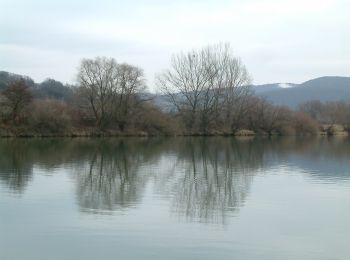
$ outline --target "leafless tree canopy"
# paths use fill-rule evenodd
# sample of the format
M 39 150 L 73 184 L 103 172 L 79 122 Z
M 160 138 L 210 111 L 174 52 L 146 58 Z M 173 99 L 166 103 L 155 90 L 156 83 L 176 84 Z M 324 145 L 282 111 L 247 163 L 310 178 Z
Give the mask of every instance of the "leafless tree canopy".
M 183 117 L 188 128 L 195 130 L 199 129 L 205 132 L 212 125 L 216 125 L 220 123 L 232 129 L 243 112 L 243 98 L 250 94 L 250 77 L 245 67 L 240 60 L 232 55 L 232 50 L 228 44 L 225 45 L 219 44 L 186 53 L 181 53 L 174 56 L 171 61 L 171 69 L 165 71 L 157 77 L 157 83 L 162 93 L 166 95 L 176 109 Z
M 0 135 L 11 136 L 44 136 L 117 135 L 123 133 L 133 135 L 229 135 L 252 135 L 256 134 L 271 135 L 295 135 L 336 134 L 350 132 L 350 103 L 345 101 L 332 102 L 310 101 L 300 105 L 298 111 L 274 104 L 267 99 L 253 95 L 250 76 L 241 60 L 233 55 L 232 50 L 228 44 L 218 44 L 185 53 L 183 52 L 173 56 L 171 60 L 171 67 L 158 75 L 156 79 L 157 86 L 170 102 L 165 102 L 163 98 L 154 98 L 153 94 L 147 93 L 144 74 L 141 68 L 125 63 L 119 63 L 113 58 L 100 57 L 82 60 L 77 74 L 78 86 L 65 85 L 49 78 L 40 84 L 36 84 L 29 78 L 2 72 L 0 76 L 0 91 Z M 165 111 L 164 106 L 170 104 L 170 110 Z
M 98 57 L 94 59 L 84 59 L 81 63 L 79 70 L 78 77 L 80 88 L 80 95 L 84 98 L 92 112 L 96 121 L 96 125 L 100 128 L 106 127 L 107 122 L 113 120 L 122 128 L 124 128 L 127 122 L 127 118 L 131 112 L 131 108 L 136 106 L 137 94 L 145 89 L 145 83 L 143 71 L 139 68 L 125 63 L 121 64 L 117 63 L 113 58 Z

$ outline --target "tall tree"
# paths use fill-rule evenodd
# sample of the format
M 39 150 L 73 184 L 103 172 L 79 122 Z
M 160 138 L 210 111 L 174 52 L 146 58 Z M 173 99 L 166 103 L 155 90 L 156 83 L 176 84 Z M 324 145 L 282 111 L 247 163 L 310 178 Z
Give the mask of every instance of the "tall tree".
M 159 87 L 163 94 L 165 94 L 176 109 L 182 116 L 185 123 L 190 130 L 198 130 L 206 132 L 211 124 L 218 124 L 220 120 L 229 124 L 230 129 L 237 113 L 243 113 L 243 110 L 238 105 L 243 97 L 250 93 L 250 78 L 246 69 L 239 59 L 235 57 L 229 45 L 218 44 L 206 47 L 200 50 L 194 50 L 187 53 L 181 53 L 173 56 L 171 63 L 171 68 L 165 71 L 158 76 L 157 81 Z M 233 109 L 236 114 L 234 117 Z M 224 118 L 221 117 L 224 113 Z
M 87 102 L 88 100 L 89 107 L 92 111 L 96 122 L 96 126 L 103 130 L 109 123 L 116 122 L 122 131 L 125 129 L 133 109 L 138 106 L 138 102 L 139 93 L 145 89 L 143 70 L 139 68 L 125 63 L 119 64 L 112 58 L 98 57 L 93 60 L 89 59 L 82 60 L 78 75 L 78 77 L 80 88 L 80 94 Z
M 118 87 L 117 62 L 112 58 L 98 57 L 95 59 L 86 59 L 82 60 L 79 70 L 78 77 L 80 88 L 80 94 L 88 103 L 92 111 L 95 118 L 96 126 L 101 129 L 105 128 L 108 121 L 112 115 L 112 111 L 113 97 Z
M 142 100 L 140 97 L 141 92 L 145 90 L 145 82 L 143 70 L 137 67 L 124 63 L 118 65 L 118 91 L 116 94 L 115 118 L 118 124 L 119 128 L 123 131 L 128 123 L 128 121 L 133 115 L 133 114 L 137 109 L 139 105 Z

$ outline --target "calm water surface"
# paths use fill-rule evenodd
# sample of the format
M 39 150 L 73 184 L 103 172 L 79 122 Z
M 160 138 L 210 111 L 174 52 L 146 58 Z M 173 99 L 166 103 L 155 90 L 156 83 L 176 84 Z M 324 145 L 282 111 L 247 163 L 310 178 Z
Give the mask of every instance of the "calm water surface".
M 129 259 L 336 259 L 350 259 L 350 140 L 346 138 L 325 138 L 242 139 L 214 138 L 159 138 L 97 139 L 34 139 L 0 140 L 0 260 Z

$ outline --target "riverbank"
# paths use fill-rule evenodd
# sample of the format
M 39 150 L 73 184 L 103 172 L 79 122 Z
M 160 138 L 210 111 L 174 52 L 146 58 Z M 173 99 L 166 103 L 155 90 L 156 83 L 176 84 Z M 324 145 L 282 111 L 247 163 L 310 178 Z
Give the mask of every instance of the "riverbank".
M 169 132 L 167 133 L 154 131 L 150 132 L 142 131 L 124 131 L 124 132 L 113 130 L 106 130 L 102 131 L 95 128 L 78 129 L 74 129 L 58 132 L 36 131 L 20 127 L 14 128 L 0 128 L 0 138 L 34 138 L 57 137 L 65 137 L 69 138 L 80 137 L 135 137 L 168 136 L 236 136 L 240 137 L 269 136 L 340 136 L 348 136 L 349 132 L 343 127 L 338 125 L 332 126 L 322 126 L 319 131 L 313 134 L 307 134 L 301 135 L 290 133 L 282 133 L 276 132 L 268 133 L 263 131 L 255 132 L 251 130 L 244 129 L 237 131 L 234 133 L 219 131 L 215 131 L 203 133 L 199 132 Z

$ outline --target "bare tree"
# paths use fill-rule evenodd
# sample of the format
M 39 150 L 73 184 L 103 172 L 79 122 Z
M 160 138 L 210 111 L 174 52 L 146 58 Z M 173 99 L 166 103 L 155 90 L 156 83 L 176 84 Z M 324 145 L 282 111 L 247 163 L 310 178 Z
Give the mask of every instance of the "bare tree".
M 325 117 L 325 108 L 324 104 L 321 101 L 317 100 L 309 100 L 311 101 L 307 101 L 299 105 L 299 111 L 300 111 L 307 114 L 312 118 L 320 122 L 324 122 L 326 118 Z
M 210 74 L 209 76 L 205 69 L 204 51 L 193 51 L 186 54 L 185 53 L 181 53 L 172 57 L 171 63 L 172 69 L 164 72 L 158 78 L 158 83 L 161 87 L 161 91 L 167 96 L 172 104 L 176 107 L 177 111 L 181 113 L 188 128 L 192 130 L 196 124 L 196 117 L 200 109 L 201 95 L 203 95 L 203 91 L 207 88 L 207 84 L 209 81 Z
M 99 128 L 104 128 L 111 117 L 112 113 L 113 96 L 118 87 L 117 62 L 112 58 L 98 57 L 95 59 L 86 59 L 82 60 L 79 70 L 78 77 L 80 88 L 80 94 L 88 103 L 92 111 L 96 121 L 96 126 Z
M 209 46 L 200 50 L 194 50 L 187 53 L 181 53 L 173 56 L 171 63 L 171 69 L 165 71 L 157 77 L 157 84 L 164 95 L 166 95 L 171 103 L 182 116 L 188 129 L 195 130 L 207 131 L 211 123 L 218 123 L 221 113 L 226 113 L 224 120 L 230 119 L 231 122 L 233 118 L 231 111 L 242 96 L 248 92 L 249 84 L 250 80 L 247 71 L 238 58 L 234 57 L 229 45 L 218 44 L 218 45 Z
M 118 76 L 118 87 L 116 95 L 116 101 L 115 112 L 116 120 L 120 129 L 123 131 L 132 115 L 137 109 L 140 104 L 143 100 L 141 99 L 139 94 L 146 89 L 143 70 L 137 67 L 124 63 L 118 65 L 117 78 Z
M 325 117 L 327 118 L 327 122 L 331 124 L 331 125 L 338 124 L 345 126 L 349 123 L 350 113 L 349 114 L 350 109 L 348 108 L 350 108 L 349 104 L 343 101 L 339 101 L 337 102 L 328 102 L 324 104 L 325 110 Z
M 237 131 L 241 126 L 249 108 L 248 103 L 248 99 L 252 96 L 251 82 L 251 78 L 248 73 L 245 67 L 242 63 L 240 59 L 228 56 L 226 63 L 223 65 L 224 73 L 225 93 L 223 101 L 224 115 L 224 121 L 228 129 L 233 133 Z M 225 52 L 229 53 L 228 51 Z
M 32 98 L 32 94 L 29 88 L 26 84 L 24 80 L 19 80 L 9 84 L 7 88 L 2 92 L 3 96 L 5 96 L 6 100 L 5 99 L 5 104 L 8 108 L 10 112 L 10 117 L 13 123 L 18 123 L 23 112 L 27 105 L 31 102 Z
M 275 106 L 270 102 L 263 98 L 254 97 L 250 100 L 249 113 L 249 128 L 266 132 L 269 135 L 278 130 L 279 127 L 283 118 L 286 117 L 283 108 L 278 106 Z
M 113 121 L 117 123 L 120 129 L 123 131 L 129 120 L 134 108 L 136 108 L 140 102 L 139 93 L 145 89 L 145 81 L 142 69 L 125 63 L 119 64 L 112 58 L 98 57 L 94 60 L 88 59 L 83 60 L 79 69 L 78 78 L 80 86 L 80 94 L 87 101 L 96 121 L 96 126 L 102 129 L 104 128 Z
M 333 124 L 340 124 L 346 127 L 350 124 L 350 103 L 343 101 L 323 102 L 316 100 L 308 101 L 300 105 L 299 108 L 300 111 L 305 113 L 315 120 L 323 124 L 328 124 L 330 128 Z

